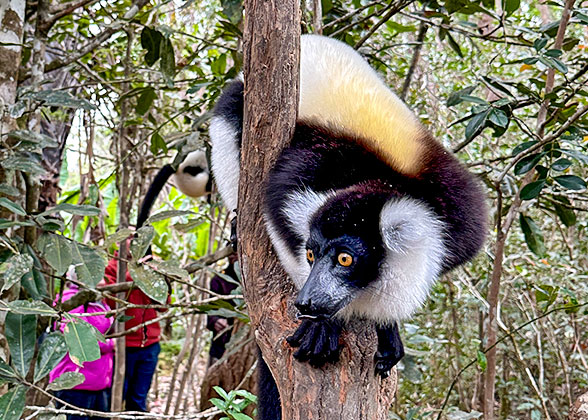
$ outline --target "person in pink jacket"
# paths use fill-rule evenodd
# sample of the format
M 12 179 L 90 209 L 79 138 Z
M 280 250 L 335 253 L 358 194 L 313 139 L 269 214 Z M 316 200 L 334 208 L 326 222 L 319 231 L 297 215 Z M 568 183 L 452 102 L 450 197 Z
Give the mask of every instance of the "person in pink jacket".
M 74 363 L 68 353 L 50 373 L 49 382 L 52 382 L 66 372 L 81 372 L 85 377 L 84 382 L 71 389 L 56 391 L 54 396 L 77 407 L 106 412 L 110 410 L 110 394 L 113 372 L 114 340 L 109 338 L 105 343 L 99 341 L 101 356 L 98 360 L 83 363 L 81 367 Z M 97 328 L 104 335 L 112 326 L 114 318 L 103 315 L 89 316 L 80 318 Z M 84 313 L 89 314 L 103 312 L 111 309 L 103 302 L 91 302 L 71 310 L 69 314 L 79 314 Z M 76 294 L 79 290 L 77 285 L 68 282 L 61 300 L 65 302 Z M 88 420 L 91 416 L 79 415 L 68 415 L 66 420 Z M 66 323 L 62 323 L 59 327 L 63 333 Z M 70 270 L 69 276 L 76 276 Z M 97 420 L 97 417 L 91 417 L 92 420 Z

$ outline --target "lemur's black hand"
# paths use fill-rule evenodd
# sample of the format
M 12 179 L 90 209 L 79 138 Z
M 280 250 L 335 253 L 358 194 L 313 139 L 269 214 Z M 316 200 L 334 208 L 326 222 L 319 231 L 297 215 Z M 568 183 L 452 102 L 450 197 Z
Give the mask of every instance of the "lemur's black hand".
M 343 328 L 339 321 L 331 320 L 322 320 L 318 321 L 305 319 L 294 333 L 293 335 L 287 338 L 287 342 L 293 347 L 299 348 L 294 355 L 296 359 L 302 362 L 307 361 L 314 367 L 319 367 L 327 363 L 333 363 L 338 361 L 340 352 L 339 337 Z
M 383 378 L 388 377 L 391 369 L 401 360 L 404 355 L 404 348 L 401 340 L 397 323 L 395 321 L 394 324 L 386 327 L 377 327 L 376 329 L 378 337 L 378 348 L 374 358 L 375 366 L 375 372 Z

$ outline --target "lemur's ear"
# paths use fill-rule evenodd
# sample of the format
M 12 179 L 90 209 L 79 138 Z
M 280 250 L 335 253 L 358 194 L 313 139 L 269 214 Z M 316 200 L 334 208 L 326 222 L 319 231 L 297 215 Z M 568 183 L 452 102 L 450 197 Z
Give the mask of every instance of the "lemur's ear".
M 423 250 L 427 248 L 431 252 L 440 257 L 443 253 L 443 225 L 434 212 L 423 203 L 411 198 L 393 198 L 385 204 L 380 214 L 380 229 L 384 244 L 390 252 L 406 254 L 410 249 Z

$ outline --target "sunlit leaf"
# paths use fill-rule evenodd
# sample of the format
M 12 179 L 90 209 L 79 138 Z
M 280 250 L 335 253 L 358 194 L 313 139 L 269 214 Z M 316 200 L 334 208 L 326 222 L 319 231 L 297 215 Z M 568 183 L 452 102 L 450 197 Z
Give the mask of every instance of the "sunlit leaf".
M 0 397 L 0 419 L 5 420 L 18 420 L 20 419 L 25 407 L 25 400 L 26 388 L 20 385 L 11 389 Z
M 72 361 L 82 367 L 83 362 L 92 361 L 96 360 L 100 358 L 100 351 L 98 342 L 94 330 L 95 328 L 87 322 L 82 320 L 76 320 L 67 323 L 64 330 L 64 335 L 70 357 Z
M 18 282 L 22 277 L 32 269 L 33 263 L 33 259 L 31 256 L 24 254 L 17 254 L 19 255 L 14 255 L 0 265 L 0 275 L 2 278 L 3 283 L 0 292 L 8 289 Z
M 23 315 L 7 312 L 5 322 L 5 335 L 9 346 L 12 364 L 21 377 L 26 377 L 34 354 L 36 337 L 36 316 L 32 315 Z
M 131 263 L 129 266 L 129 271 L 134 282 L 146 295 L 155 301 L 163 304 L 167 301 L 168 291 L 168 287 L 167 283 L 162 275 L 155 272 L 142 266 Z
M 38 248 L 51 267 L 55 270 L 57 275 L 63 275 L 71 264 L 73 260 L 71 247 L 71 243 L 67 239 L 60 235 L 46 233 L 41 236 L 38 241 Z
M 55 332 L 46 336 L 40 347 L 35 367 L 34 382 L 37 382 L 45 377 L 63 358 L 67 353 L 67 348 L 64 336 L 61 333 Z
M 81 384 L 85 381 L 85 377 L 82 373 L 78 372 L 68 371 L 70 372 L 65 372 L 57 378 L 47 386 L 47 390 L 51 390 L 56 391 L 60 390 L 69 389 Z

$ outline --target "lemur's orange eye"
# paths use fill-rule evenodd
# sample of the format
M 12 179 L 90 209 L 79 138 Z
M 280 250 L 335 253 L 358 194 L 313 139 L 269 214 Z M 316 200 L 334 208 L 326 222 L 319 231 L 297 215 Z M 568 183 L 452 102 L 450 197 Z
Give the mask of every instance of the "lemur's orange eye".
M 338 260 L 339 264 L 345 267 L 349 267 L 353 262 L 353 257 L 350 255 L 346 253 L 340 253 L 338 256 Z
M 306 256 L 307 256 L 307 260 L 312 263 L 314 260 L 315 259 L 313 251 L 311 249 L 307 249 Z

